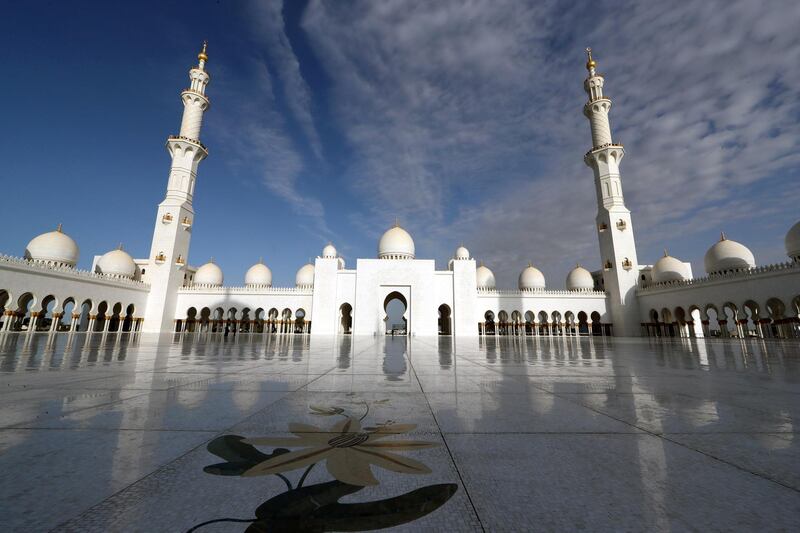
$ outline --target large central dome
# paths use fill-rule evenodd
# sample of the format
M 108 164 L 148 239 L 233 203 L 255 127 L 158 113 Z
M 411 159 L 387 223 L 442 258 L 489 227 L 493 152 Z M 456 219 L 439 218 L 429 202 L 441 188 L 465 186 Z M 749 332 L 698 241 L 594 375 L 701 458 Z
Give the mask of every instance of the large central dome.
M 414 242 L 409 233 L 397 224 L 384 233 L 379 242 L 378 249 L 378 259 L 414 259 L 415 255 L 415 247 Z

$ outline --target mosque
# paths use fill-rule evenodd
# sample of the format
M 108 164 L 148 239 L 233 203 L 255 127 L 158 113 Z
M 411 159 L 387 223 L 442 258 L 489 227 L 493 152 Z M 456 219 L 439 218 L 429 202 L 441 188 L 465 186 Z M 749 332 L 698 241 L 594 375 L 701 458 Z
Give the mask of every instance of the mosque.
M 151 332 L 240 332 L 282 335 L 386 335 L 388 304 L 397 299 L 404 305 L 405 335 L 510 336 L 573 336 L 577 335 L 800 338 L 800 221 L 784 236 L 789 262 L 758 266 L 749 248 L 724 236 L 705 253 L 705 276 L 695 277 L 690 264 L 665 254 L 651 265 L 638 262 L 631 213 L 624 203 L 620 167 L 626 149 L 612 140 L 609 116 L 612 100 L 604 94 L 604 81 L 589 50 L 584 88 L 588 97 L 582 111 L 590 123 L 592 146 L 583 159 L 593 172 L 597 201 L 596 230 L 600 247 L 601 267 L 593 273 L 579 265 L 566 274 L 566 290 L 549 290 L 542 272 L 530 264 L 522 269 L 516 289 L 498 289 L 491 269 L 473 259 L 468 249 L 459 245 L 445 270 L 437 270 L 434 260 L 416 258 L 413 237 L 397 224 L 385 231 L 377 246 L 377 258 L 359 258 L 350 267 L 329 243 L 315 260 L 298 269 L 294 287 L 273 287 L 271 269 L 260 261 L 245 272 L 244 286 L 225 286 L 222 269 L 212 261 L 195 268 L 188 261 L 195 213 L 192 206 L 198 168 L 209 152 L 200 139 L 203 115 L 209 108 L 206 44 L 189 72 L 190 86 L 180 94 L 184 109 L 179 135 L 169 136 L 165 144 L 172 160 L 164 200 L 158 205 L 150 253 L 146 258 L 135 259 L 121 247 L 94 258 L 91 271 L 78 270 L 79 245 L 60 228 L 33 238 L 20 257 L 0 255 L 0 333 L 44 331 Z

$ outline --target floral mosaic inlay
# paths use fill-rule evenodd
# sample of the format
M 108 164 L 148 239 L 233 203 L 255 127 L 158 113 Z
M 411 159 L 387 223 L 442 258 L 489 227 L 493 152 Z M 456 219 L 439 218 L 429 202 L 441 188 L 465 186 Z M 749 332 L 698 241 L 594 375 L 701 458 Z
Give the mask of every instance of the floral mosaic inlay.
M 427 474 L 432 471 L 424 463 L 406 454 L 440 445 L 435 442 L 394 438 L 416 429 L 416 424 L 405 424 L 390 420 L 369 425 L 361 424 L 369 414 L 370 404 L 362 401 L 355 404 L 365 409 L 359 418 L 352 414 L 351 409 L 335 406 L 310 406 L 310 414 L 322 417 L 342 417 L 327 428 L 301 423 L 290 423 L 288 428 L 293 437 L 275 437 L 269 436 L 246 438 L 236 435 L 224 435 L 208 443 L 208 451 L 226 461 L 204 467 L 205 472 L 216 475 L 249 477 L 275 475 L 283 480 L 288 490 L 269 499 L 256 509 L 254 518 L 222 518 L 198 524 L 188 531 L 194 531 L 208 524 L 224 521 L 250 523 L 245 532 L 308 531 L 362 531 L 395 526 L 415 520 L 432 512 L 448 501 L 458 489 L 456 484 L 437 484 L 422 487 L 407 493 L 386 499 L 354 503 L 338 503 L 339 499 L 380 483 L 372 471 L 375 467 L 399 474 Z M 311 485 L 304 484 L 311 470 L 322 462 L 333 480 Z M 290 478 L 291 472 L 305 469 L 294 484 Z M 372 404 L 388 403 L 387 399 Z M 270 453 L 261 452 L 257 447 L 265 449 Z

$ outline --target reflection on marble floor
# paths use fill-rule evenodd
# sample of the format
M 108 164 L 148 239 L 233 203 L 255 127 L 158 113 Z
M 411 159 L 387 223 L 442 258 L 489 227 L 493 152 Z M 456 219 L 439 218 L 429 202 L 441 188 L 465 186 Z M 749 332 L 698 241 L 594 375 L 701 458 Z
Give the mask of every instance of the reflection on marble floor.
M 800 447 L 794 423 L 800 416 L 800 346 L 796 343 L 691 339 L 670 341 L 600 338 L 381 338 L 242 335 L 226 340 L 216 335 L 43 334 L 0 334 L 0 496 L 3 502 L 0 518 L 7 531 L 190 531 L 233 531 L 362 530 L 385 527 L 411 531 L 610 530 L 795 530 L 800 520 Z

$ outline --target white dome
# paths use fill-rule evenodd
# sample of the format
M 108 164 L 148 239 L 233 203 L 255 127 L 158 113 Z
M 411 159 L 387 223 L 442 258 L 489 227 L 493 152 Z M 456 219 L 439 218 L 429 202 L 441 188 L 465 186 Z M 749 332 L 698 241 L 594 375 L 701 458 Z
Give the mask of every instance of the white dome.
M 800 260 L 800 220 L 788 231 L 785 237 L 785 245 L 786 251 L 789 257 L 796 260 Z
M 545 289 L 545 278 L 541 271 L 534 267 L 529 263 L 527 267 L 519 274 L 518 285 L 519 289 L 525 291 L 541 289 Z
M 218 286 L 223 286 L 223 273 L 220 267 L 215 264 L 212 260 L 198 268 L 194 276 L 193 282 L 195 285 Z
M 378 249 L 378 257 L 382 259 L 414 259 L 415 255 L 415 247 L 414 242 L 409 233 L 398 225 L 395 225 L 384 233 L 379 242 Z
M 566 280 L 566 288 L 570 291 L 589 291 L 594 290 L 594 281 L 590 272 L 579 265 L 578 265 L 570 271 Z
M 297 272 L 296 277 L 296 287 L 312 287 L 314 284 L 314 276 L 315 268 L 313 264 L 308 263 L 300 268 Z
M 730 270 L 747 269 L 755 266 L 755 260 L 751 251 L 743 245 L 735 241 L 727 239 L 723 233 L 721 239 L 710 248 L 706 253 L 704 259 L 705 270 L 709 274 L 717 273 Z
M 477 289 L 494 289 L 496 285 L 495 278 L 493 272 L 487 267 L 481 264 L 476 270 Z
M 245 286 L 266 286 L 268 287 L 272 285 L 272 272 L 261 260 L 249 268 L 245 275 Z
M 668 255 L 666 250 L 664 256 L 659 259 L 654 265 L 651 272 L 653 282 L 657 283 L 683 280 L 688 279 L 689 275 L 685 265 L 678 259 Z
M 97 272 L 101 274 L 129 278 L 133 278 L 136 271 L 136 265 L 132 257 L 126 252 L 121 248 L 110 251 L 100 257 L 96 265 Z
M 323 248 L 322 257 L 325 258 L 336 258 L 337 256 L 337 250 L 330 242 Z
M 79 256 L 79 249 L 75 241 L 61 230 L 60 223 L 57 230 L 45 233 L 38 236 L 29 242 L 25 250 L 24 258 L 35 261 L 49 262 L 74 267 L 77 263 Z
M 470 259 L 470 253 L 468 249 L 461 244 L 456 250 L 454 255 L 454 259 L 459 260 L 466 260 Z

